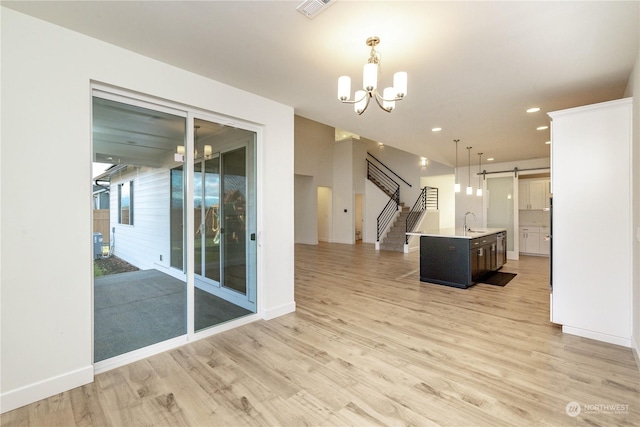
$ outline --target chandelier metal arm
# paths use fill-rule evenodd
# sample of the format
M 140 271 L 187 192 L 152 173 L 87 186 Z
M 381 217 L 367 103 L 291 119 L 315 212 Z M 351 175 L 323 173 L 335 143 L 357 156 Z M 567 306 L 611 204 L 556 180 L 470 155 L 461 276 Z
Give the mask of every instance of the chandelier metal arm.
M 381 109 L 389 113 L 392 111 L 392 108 L 385 108 L 382 103 L 381 101 L 385 101 L 384 98 L 381 97 L 376 90 L 374 98 L 376 102 Z M 391 100 L 386 100 L 386 101 L 390 101 Z

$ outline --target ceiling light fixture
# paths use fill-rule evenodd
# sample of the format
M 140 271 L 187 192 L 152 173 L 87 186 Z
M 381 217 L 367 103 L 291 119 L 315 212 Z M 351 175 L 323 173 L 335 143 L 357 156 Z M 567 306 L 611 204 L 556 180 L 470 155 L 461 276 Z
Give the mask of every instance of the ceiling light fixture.
M 482 188 L 481 175 L 481 155 L 484 153 L 478 153 L 479 159 L 478 186 L 476 193 L 477 196 L 482 196 L 483 192 Z
M 537 130 L 544 130 L 548 129 L 548 126 L 540 126 L 535 129 Z
M 540 108 L 538 107 L 534 107 L 527 109 L 526 112 L 529 113 L 534 113 L 540 111 Z
M 455 153 L 455 177 L 454 192 L 458 193 L 461 191 L 461 187 L 459 182 L 458 181 L 458 145 L 459 139 L 455 139 L 454 141 L 456 146 Z
M 488 158 L 487 157 L 487 161 L 494 161 L 494 158 L 492 157 Z
M 436 127 L 432 128 L 432 131 L 434 132 L 438 132 L 442 130 L 442 128 L 440 127 Z
M 377 89 L 377 83 L 379 71 L 380 54 L 375 49 L 381 40 L 377 37 L 371 37 L 366 40 L 366 45 L 371 47 L 370 57 L 364 66 L 363 73 L 363 90 L 359 90 L 355 92 L 355 100 L 350 101 L 351 79 L 349 76 L 341 76 L 338 80 L 338 98 L 342 103 L 354 104 L 354 111 L 360 115 L 364 113 L 368 106 L 371 98 L 374 98 L 379 107 L 385 111 L 390 112 L 395 108 L 395 101 L 400 101 L 406 96 L 407 90 L 407 72 L 396 72 L 394 75 L 394 86 L 385 88 L 381 97 Z
M 471 195 L 473 194 L 473 190 L 471 185 L 470 172 L 471 168 L 470 159 L 470 149 L 471 151 L 472 147 L 467 147 L 468 153 L 468 185 L 466 188 L 466 193 L 467 195 Z

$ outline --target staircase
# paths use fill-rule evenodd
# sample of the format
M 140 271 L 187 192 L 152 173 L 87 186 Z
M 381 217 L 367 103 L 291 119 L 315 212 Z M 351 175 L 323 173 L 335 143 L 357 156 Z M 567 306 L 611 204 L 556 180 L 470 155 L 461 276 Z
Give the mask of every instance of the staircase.
M 399 213 L 394 222 L 389 229 L 389 231 L 380 244 L 380 250 L 404 252 L 404 247 L 406 240 L 406 219 L 410 212 L 410 208 L 400 204 L 399 209 Z

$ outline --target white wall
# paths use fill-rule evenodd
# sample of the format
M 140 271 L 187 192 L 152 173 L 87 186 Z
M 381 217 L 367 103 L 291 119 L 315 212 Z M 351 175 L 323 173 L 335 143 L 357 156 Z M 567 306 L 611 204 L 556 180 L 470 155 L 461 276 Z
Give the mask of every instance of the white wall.
M 632 245 L 633 263 L 633 270 L 632 325 L 632 346 L 635 351 L 635 356 L 639 371 L 640 369 L 640 129 L 640 47 L 639 49 L 634 68 L 630 76 L 627 88 L 624 97 L 633 97 L 632 150 L 632 214 L 633 228 L 636 237 L 633 241 Z
M 0 391 L 3 411 L 55 394 L 91 381 L 93 377 L 92 355 L 91 180 L 91 81 L 97 81 L 263 125 L 265 130 L 258 147 L 258 232 L 260 246 L 258 256 L 259 311 L 265 319 L 295 310 L 294 294 L 293 163 L 294 117 L 291 108 L 10 10 L 1 8 L 2 64 L 2 134 L 1 181 L 2 226 L 1 279 L 2 292 L 1 311 L 2 337 Z M 65 191 L 43 191 L 51 181 Z M 45 251 L 36 251 L 40 243 Z
M 440 213 L 439 218 L 441 230 L 442 229 L 455 227 L 455 194 L 454 189 L 455 179 L 455 175 L 451 174 L 446 175 L 428 176 L 420 178 L 420 186 L 423 187 L 428 186 L 438 188 L 438 205 Z
M 317 211 L 318 207 L 317 188 L 314 181 L 314 177 L 295 174 L 295 192 L 294 196 L 295 212 L 295 224 L 294 226 L 296 243 L 313 244 L 318 244 L 318 230 Z

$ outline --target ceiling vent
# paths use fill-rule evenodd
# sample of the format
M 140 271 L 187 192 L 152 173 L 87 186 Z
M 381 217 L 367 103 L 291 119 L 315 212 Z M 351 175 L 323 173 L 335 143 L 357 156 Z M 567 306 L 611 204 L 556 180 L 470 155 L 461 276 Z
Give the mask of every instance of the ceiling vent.
M 308 18 L 311 19 L 316 16 L 331 5 L 336 0 L 306 0 L 298 6 L 297 10 Z

